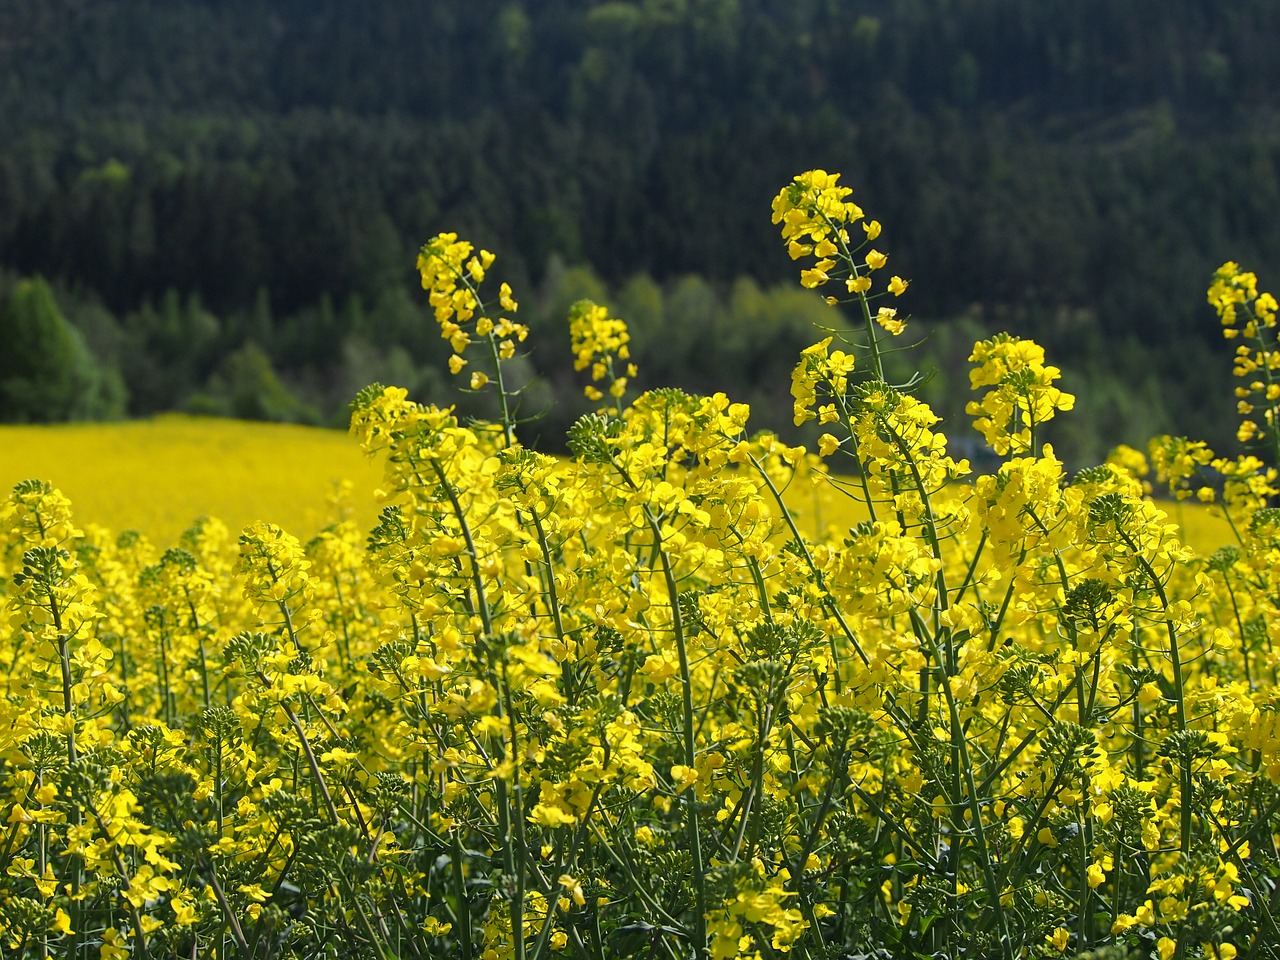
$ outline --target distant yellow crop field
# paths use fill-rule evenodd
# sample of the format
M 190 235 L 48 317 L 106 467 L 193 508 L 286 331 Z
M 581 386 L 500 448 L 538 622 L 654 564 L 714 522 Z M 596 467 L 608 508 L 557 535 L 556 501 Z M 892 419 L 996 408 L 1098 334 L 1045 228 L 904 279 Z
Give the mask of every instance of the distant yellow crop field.
M 1197 502 L 1186 501 L 1179 503 L 1161 503 L 1162 508 L 1168 512 L 1172 520 L 1182 527 L 1185 541 L 1206 557 L 1220 547 L 1237 542 L 1229 525 L 1218 508 L 1207 507 Z
M 27 477 L 47 480 L 71 498 L 78 523 L 96 523 L 117 532 L 136 528 L 160 547 L 172 545 L 193 520 L 204 514 L 220 518 L 233 532 L 253 521 L 268 520 L 305 539 L 332 520 L 335 485 L 343 480 L 351 481 L 346 505 L 361 526 L 371 526 L 379 509 L 373 493 L 381 484 L 381 467 L 366 459 L 345 432 L 308 427 L 168 415 L 147 421 L 46 426 L 0 426 L 0 494 Z M 865 509 L 827 484 L 798 480 L 785 495 L 805 531 L 845 530 L 866 517 Z M 1229 527 L 1216 513 L 1195 502 L 1161 505 L 1183 529 L 1189 543 L 1205 555 L 1233 540 Z
M 15 483 L 28 478 L 46 479 L 71 499 L 78 524 L 96 523 L 115 531 L 137 529 L 162 548 L 172 545 L 195 518 L 205 514 L 221 519 L 233 532 L 256 520 L 268 520 L 305 539 L 329 522 L 336 482 L 351 480 L 350 509 L 363 526 L 372 525 L 377 509 L 373 494 L 381 480 L 381 465 L 366 460 L 354 440 L 341 431 L 291 425 L 245 422 L 169 415 L 146 421 L 45 426 L 0 426 L 0 489 L 7 493 Z

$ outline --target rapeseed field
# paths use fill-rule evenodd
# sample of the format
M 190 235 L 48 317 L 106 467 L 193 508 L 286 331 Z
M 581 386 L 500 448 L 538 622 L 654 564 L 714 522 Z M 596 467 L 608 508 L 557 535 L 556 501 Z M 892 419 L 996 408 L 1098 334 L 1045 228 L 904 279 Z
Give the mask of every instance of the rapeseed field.
M 1278 303 L 1234 262 L 1214 273 L 1208 296 L 1235 354 L 1243 456 L 1221 457 L 1190 438 L 1166 436 L 1087 468 L 1068 471 L 1039 433 L 1075 402 L 1039 344 L 1003 333 L 973 345 L 968 417 L 1000 465 L 982 476 L 951 454 L 941 420 L 905 385 L 886 382 L 882 358 L 909 323 L 881 232 L 835 175 L 814 169 L 782 187 L 772 211 L 804 286 L 862 319 L 857 337 L 825 332 L 798 356 L 791 381 L 795 423 L 819 428 L 815 450 L 752 429 L 746 404 L 660 387 L 635 395 L 627 325 L 599 303 L 575 304 L 565 336 L 595 409 L 569 429 L 567 459 L 521 445 L 520 395 L 506 373 L 528 335 L 509 285 L 492 286 L 495 256 L 448 232 L 425 243 L 417 260 L 427 301 L 464 387 L 496 394 L 498 421 L 467 424 L 397 387 L 371 383 L 353 401 L 350 439 L 263 427 L 265 459 L 233 467 L 232 439 L 259 429 L 204 421 L 137 424 L 135 470 L 164 472 L 161 457 L 196 442 L 173 496 L 186 513 L 246 507 L 259 516 L 242 527 L 163 516 L 155 539 L 106 531 L 92 514 L 145 517 L 162 495 L 135 478 L 91 479 L 92 434 L 56 430 L 50 477 L 18 480 L 0 508 L 0 948 L 18 957 L 183 957 L 765 960 L 964 960 L 1276 958 L 1280 838 L 1280 480 Z M 353 443 L 379 466 L 346 517 L 326 523 L 320 507 L 340 443 Z M 1203 518 L 1208 503 L 1225 518 L 1203 551 L 1188 543 L 1175 516 Z M 225 440 L 221 461 L 208 442 L 179 438 L 191 426 Z M 252 481 L 285 474 L 283 493 Z
M 299 537 L 309 537 L 334 520 L 353 519 L 362 527 L 371 525 L 380 505 L 375 493 L 381 481 L 381 466 L 365 456 L 346 432 L 291 425 L 167 415 L 150 420 L 107 424 L 64 424 L 49 426 L 0 425 L 0 490 L 11 490 L 20 480 L 43 477 L 75 503 L 77 516 L 117 533 L 135 529 L 160 547 L 176 544 L 181 533 L 202 515 L 218 518 L 233 532 L 264 517 Z M 795 483 L 785 491 L 785 500 L 806 533 L 834 536 L 868 518 L 865 510 L 849 497 L 823 475 Z M 1206 554 L 1230 541 L 1230 528 L 1217 513 L 1193 501 L 1175 505 L 1172 514 L 1190 544 Z
M 19 481 L 35 477 L 52 483 L 71 499 L 80 518 L 118 532 L 135 529 L 163 548 L 174 544 L 198 516 L 216 516 L 234 532 L 255 520 L 269 519 L 300 537 L 310 537 L 332 521 L 334 509 L 368 527 L 379 509 L 373 494 L 380 481 L 381 468 L 368 460 L 345 432 L 282 424 L 269 424 L 171 415 L 145 421 L 110 424 L 69 424 L 50 426 L 0 426 L 0 489 L 9 490 Z

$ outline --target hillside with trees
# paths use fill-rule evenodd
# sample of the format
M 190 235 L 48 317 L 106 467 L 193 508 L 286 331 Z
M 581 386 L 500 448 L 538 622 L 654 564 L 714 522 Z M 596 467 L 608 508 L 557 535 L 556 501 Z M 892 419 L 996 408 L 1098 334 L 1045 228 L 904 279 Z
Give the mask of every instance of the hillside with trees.
M 723 390 L 755 404 L 760 425 L 788 428 L 787 372 L 814 319 L 832 324 L 832 313 L 800 290 L 768 214 L 770 197 L 799 170 L 840 169 L 869 214 L 882 221 L 893 271 L 913 282 L 906 303 L 936 358 L 931 398 L 954 414 L 965 389 L 965 341 L 1000 328 L 1044 341 L 1080 403 L 1054 441 L 1075 461 L 1098 460 L 1108 445 L 1174 429 L 1229 448 L 1229 360 L 1202 293 L 1215 266 L 1234 258 L 1280 285 L 1280 62 L 1272 55 L 1280 8 L 1267 0 L 1133 0 L 855 0 L 478 0 L 438 2 L 311 0 L 9 0 L 0 18 L 0 340 L 16 345 L 0 362 L 0 418 L 12 421 L 131 416 L 175 408 L 244 417 L 340 423 L 351 395 L 370 379 L 401 382 L 423 399 L 452 403 L 440 342 L 411 269 L 417 245 L 439 230 L 455 230 L 499 254 L 498 269 L 515 287 L 538 347 L 525 361 L 528 411 L 548 413 L 540 433 L 553 448 L 582 405 L 566 347 L 564 309 L 581 295 L 599 298 L 632 324 L 642 384 Z

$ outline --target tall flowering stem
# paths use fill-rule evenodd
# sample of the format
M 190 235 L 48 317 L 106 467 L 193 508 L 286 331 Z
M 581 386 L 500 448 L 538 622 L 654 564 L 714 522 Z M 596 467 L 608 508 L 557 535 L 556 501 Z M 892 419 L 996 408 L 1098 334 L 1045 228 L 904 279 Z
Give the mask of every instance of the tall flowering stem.
M 800 282 L 806 288 L 818 290 L 834 280 L 843 282 L 844 296 L 829 293 L 826 298 L 830 305 L 854 301 L 864 322 L 867 348 L 876 380 L 885 380 L 879 328 L 895 337 L 905 330 L 905 320 L 898 317 L 896 308 L 874 305 L 872 301 L 885 295 L 902 296 L 910 283 L 895 275 L 880 293 L 874 292 L 873 274 L 887 266 L 888 255 L 870 245 L 881 235 L 882 225 L 876 220 L 865 221 L 863 208 L 848 199 L 853 189 L 839 184 L 840 174 L 816 169 L 799 175 L 772 201 L 773 222 L 779 225 L 791 259 L 816 258 L 812 265 L 801 271 Z M 861 227 L 857 235 L 850 231 L 855 223 Z
M 607 392 L 615 413 L 621 416 L 624 411 L 623 399 L 630 379 L 636 376 L 637 368 L 630 360 L 630 336 L 624 321 L 610 316 L 607 308 L 587 299 L 572 305 L 569 315 L 570 336 L 575 370 L 590 370 L 592 383 L 584 387 L 585 396 L 596 403 L 603 400 Z M 604 392 L 597 384 L 605 385 Z
M 1280 344 L 1277 340 L 1277 299 L 1269 293 L 1259 290 L 1255 273 L 1242 270 L 1236 262 L 1226 262 L 1216 271 L 1207 294 L 1209 302 L 1217 310 L 1225 339 L 1237 341 L 1233 374 L 1243 382 L 1236 388 L 1237 409 L 1242 418 L 1236 437 L 1242 442 L 1258 441 L 1265 449 L 1272 465 L 1280 465 L 1280 362 Z
M 477 338 L 487 346 L 489 373 L 474 369 L 468 377 L 469 389 L 480 392 L 492 380 L 495 384 L 501 410 L 501 426 L 506 446 L 514 445 L 518 410 L 515 402 L 519 393 L 506 382 L 504 363 L 515 356 L 517 345 L 526 340 L 528 327 L 501 315 L 495 319 L 489 315 L 492 305 L 481 300 L 480 289 L 497 257 L 486 249 L 476 251 L 472 244 L 453 233 L 441 233 L 421 248 L 417 262 L 423 289 L 427 291 L 443 339 L 447 340 L 454 352 L 449 361 L 449 370 L 459 375 L 470 362 L 464 355 Z M 513 314 L 519 309 L 509 285 L 504 282 L 500 285 L 496 305 L 500 310 Z

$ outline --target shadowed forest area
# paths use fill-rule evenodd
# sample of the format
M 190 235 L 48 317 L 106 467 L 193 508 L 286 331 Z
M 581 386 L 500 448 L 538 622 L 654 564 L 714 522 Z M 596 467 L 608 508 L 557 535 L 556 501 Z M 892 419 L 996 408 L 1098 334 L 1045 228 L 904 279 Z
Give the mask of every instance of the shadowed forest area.
M 790 432 L 789 371 L 816 323 L 839 325 L 838 315 L 804 290 L 768 218 L 769 199 L 800 170 L 839 169 L 870 216 L 882 221 L 891 270 L 912 282 L 903 300 L 937 372 L 924 395 L 952 418 L 961 415 L 972 339 L 1003 329 L 1042 341 L 1079 402 L 1052 438 L 1069 462 L 1097 462 L 1111 445 L 1175 431 L 1232 449 L 1230 364 L 1203 292 L 1216 265 L 1238 259 L 1267 283 L 1280 283 L 1280 63 L 1274 56 L 1280 7 L 1269 0 L 1035 0 L 712 0 L 407 2 L 403 0 L 8 0 L 0 19 L 0 419 L 16 422 L 141 416 L 172 409 L 240 417 L 340 424 L 357 389 L 374 379 L 403 384 L 423 401 L 454 402 L 444 361 L 449 353 L 426 309 L 412 264 L 420 243 L 450 229 L 499 254 L 496 272 L 511 283 L 539 348 L 523 360 L 525 414 L 545 417 L 532 431 L 554 450 L 585 405 L 567 346 L 567 307 L 592 296 L 630 323 L 641 387 L 673 384 L 753 403 L 753 423 Z

